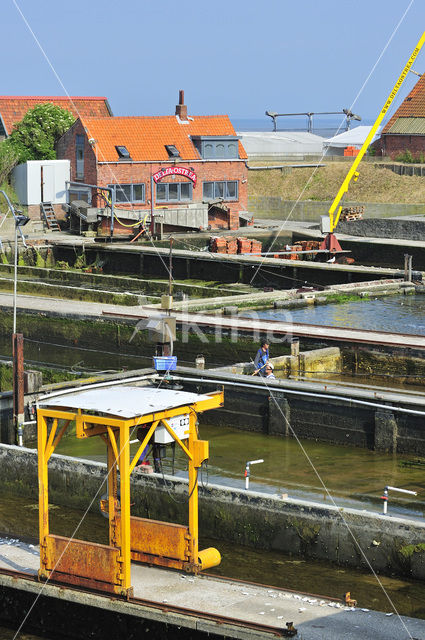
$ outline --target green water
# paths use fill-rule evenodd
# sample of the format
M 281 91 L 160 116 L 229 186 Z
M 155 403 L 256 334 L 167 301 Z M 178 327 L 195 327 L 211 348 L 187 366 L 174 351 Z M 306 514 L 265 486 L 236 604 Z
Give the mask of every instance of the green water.
M 337 598 L 341 598 L 346 591 L 350 591 L 358 601 L 359 606 L 389 612 L 391 608 L 387 597 L 374 576 L 368 572 L 329 566 L 320 562 L 307 561 L 276 552 L 259 552 L 236 545 L 210 539 L 202 535 L 202 521 L 200 527 L 200 548 L 211 546 L 218 548 L 222 555 L 222 564 L 210 572 L 215 574 L 285 588 Z M 50 528 L 52 533 L 107 544 L 107 521 L 99 514 L 50 505 Z M 0 534 L 37 543 L 38 517 L 38 507 L 35 500 L 4 494 L 0 498 Z M 420 582 L 380 576 L 380 581 L 397 608 L 400 614 L 417 617 L 425 618 L 425 585 Z M 35 636 L 24 636 L 19 640 L 36 640 Z M 13 638 L 13 635 L 3 635 L 0 627 L 0 638 Z M 81 521 L 81 526 L 76 530 Z
M 210 441 L 210 455 L 207 475 L 204 471 L 200 481 L 223 484 L 242 489 L 245 485 L 244 474 L 246 461 L 262 458 L 265 462 L 251 467 L 250 489 L 273 493 L 286 493 L 293 498 L 307 499 L 332 505 L 332 498 L 338 506 L 344 507 L 348 506 L 382 512 L 381 496 L 385 486 L 389 485 L 417 491 L 418 497 L 390 495 L 389 514 L 423 518 L 425 514 L 425 463 L 416 465 L 417 457 L 387 454 L 359 448 L 339 446 L 303 440 L 298 443 L 295 439 L 270 436 L 260 433 L 243 432 L 229 427 L 217 427 L 205 426 L 200 423 L 200 437 Z M 106 447 L 99 437 L 79 440 L 71 436 L 62 440 L 56 453 L 106 462 Z M 186 476 L 186 458 L 176 448 L 175 468 L 179 476 Z M 172 472 L 171 452 L 167 449 L 167 458 L 163 463 L 164 473 Z M 138 448 L 136 444 L 131 449 L 133 456 Z
M 304 308 L 287 310 L 271 309 L 260 310 L 253 312 L 245 312 L 240 315 L 263 319 L 319 325 L 343 327 L 418 335 L 425 335 L 425 295 L 396 295 L 374 298 L 372 293 L 369 298 L 335 304 L 317 305 L 310 305 Z

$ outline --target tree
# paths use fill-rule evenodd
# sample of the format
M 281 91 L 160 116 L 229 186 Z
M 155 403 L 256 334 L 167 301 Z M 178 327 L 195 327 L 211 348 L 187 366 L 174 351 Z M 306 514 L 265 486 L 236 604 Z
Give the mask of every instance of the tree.
M 15 151 L 9 143 L 9 140 L 4 140 L 6 141 L 0 142 L 0 185 L 2 185 L 8 178 L 12 170 L 16 165 L 18 161 L 17 155 Z
M 69 111 L 51 103 L 38 104 L 33 108 L 27 111 L 23 119 L 16 125 L 7 142 L 16 154 L 19 164 L 30 160 L 56 159 L 55 145 L 58 140 L 71 126 L 74 122 L 75 118 Z

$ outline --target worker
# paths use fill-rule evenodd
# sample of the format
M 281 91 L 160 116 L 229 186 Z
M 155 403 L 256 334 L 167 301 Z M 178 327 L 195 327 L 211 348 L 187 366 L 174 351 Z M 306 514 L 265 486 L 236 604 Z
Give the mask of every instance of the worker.
M 267 363 L 264 369 L 265 373 L 265 376 L 263 376 L 267 379 L 274 379 L 276 378 L 273 372 L 274 367 L 273 366 L 271 363 Z
M 268 362 L 269 358 L 269 344 L 267 341 L 263 341 L 260 346 L 255 357 L 254 362 L 255 369 L 254 374 L 258 374 L 262 376 L 266 375 L 264 371 L 265 367 Z

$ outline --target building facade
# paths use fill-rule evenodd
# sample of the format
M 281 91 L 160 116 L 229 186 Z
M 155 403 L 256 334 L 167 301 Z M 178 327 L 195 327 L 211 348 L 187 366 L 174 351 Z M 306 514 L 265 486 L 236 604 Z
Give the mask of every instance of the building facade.
M 71 198 L 81 199 L 85 189 L 95 206 L 103 206 L 96 190 L 83 186 L 115 187 L 116 207 L 124 212 L 130 210 L 145 211 L 170 209 L 178 211 L 201 205 L 209 206 L 209 227 L 235 229 L 239 228 L 239 215 L 247 211 L 247 155 L 237 136 L 228 116 L 188 116 L 182 91 L 180 92 L 179 103 L 173 116 L 147 117 L 79 118 L 57 143 L 57 155 L 58 159 L 69 159 L 71 163 Z M 120 231 L 120 225 L 117 221 L 116 230 Z M 215 210 L 211 203 L 219 205 Z
M 393 160 L 409 151 L 415 160 L 422 162 L 425 154 L 425 75 L 422 75 L 412 90 L 382 130 L 381 137 L 373 145 L 378 155 L 390 156 Z

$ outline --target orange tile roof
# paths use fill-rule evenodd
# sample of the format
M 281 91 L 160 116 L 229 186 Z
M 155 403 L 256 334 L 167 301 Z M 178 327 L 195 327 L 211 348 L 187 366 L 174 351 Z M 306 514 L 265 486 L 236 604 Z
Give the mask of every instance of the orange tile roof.
M 119 160 L 115 145 L 121 145 L 126 146 L 133 161 L 166 161 L 170 158 L 164 145 L 175 145 L 180 153 L 180 157 L 184 160 L 194 160 L 199 159 L 199 155 L 191 140 L 190 136 L 237 136 L 227 114 L 218 116 L 190 116 L 188 123 L 183 123 L 174 116 L 142 117 L 82 118 L 82 123 L 86 130 L 88 137 L 97 141 L 97 150 L 99 162 L 106 161 L 113 162 Z M 239 141 L 239 157 L 243 159 L 247 158 L 246 152 Z
M 381 135 L 386 134 L 398 118 L 403 117 L 418 117 L 422 118 L 425 117 L 425 74 L 420 77 L 420 78 L 409 94 L 397 110 L 384 127 Z
M 0 115 L 5 127 L 7 134 L 10 134 L 14 124 L 21 120 L 29 109 L 37 105 L 49 102 L 67 109 L 76 117 L 107 117 L 112 116 L 112 112 L 110 108 L 106 97 L 73 97 L 69 98 L 65 96 L 0 96 Z

